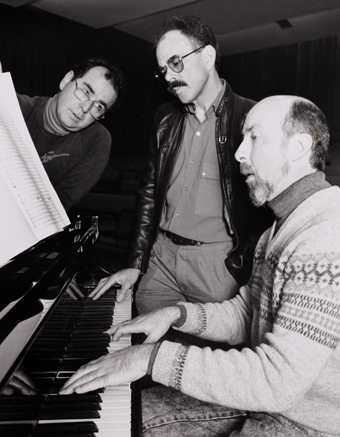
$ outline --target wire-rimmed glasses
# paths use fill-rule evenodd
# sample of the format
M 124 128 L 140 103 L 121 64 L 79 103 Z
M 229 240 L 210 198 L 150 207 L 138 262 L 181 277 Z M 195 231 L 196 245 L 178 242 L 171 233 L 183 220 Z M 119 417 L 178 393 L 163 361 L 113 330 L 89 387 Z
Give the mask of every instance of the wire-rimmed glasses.
M 91 107 L 90 105 L 89 111 L 92 117 L 96 120 L 103 119 L 105 115 L 106 109 L 104 105 L 102 103 L 92 100 L 89 95 L 90 91 L 88 89 L 81 86 L 78 86 L 77 80 L 75 78 L 76 89 L 75 87 L 74 94 L 77 98 L 79 100 L 84 103 L 90 101 L 91 103 Z
M 169 58 L 167 62 L 167 65 L 157 67 L 155 71 L 155 77 L 159 80 L 163 82 L 165 79 L 166 72 L 168 67 L 173 71 L 177 73 L 179 73 L 183 71 L 184 67 L 183 59 L 188 56 L 200 50 L 206 46 L 202 46 L 198 48 L 183 56 L 181 56 L 175 55 Z

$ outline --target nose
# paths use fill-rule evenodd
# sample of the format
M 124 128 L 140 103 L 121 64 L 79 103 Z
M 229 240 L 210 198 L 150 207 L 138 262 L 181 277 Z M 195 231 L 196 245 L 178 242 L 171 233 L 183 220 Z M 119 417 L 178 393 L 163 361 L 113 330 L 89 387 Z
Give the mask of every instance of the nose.
M 90 100 L 86 100 L 88 101 L 84 101 L 79 104 L 79 105 L 84 113 L 90 112 L 89 111 L 91 108 L 93 104 L 94 103 Z
M 243 140 L 240 145 L 236 151 L 234 156 L 237 161 L 240 162 L 247 159 L 248 156 L 249 158 L 249 152 L 246 139 L 243 139 Z
M 170 83 L 173 80 L 171 79 L 176 79 L 175 72 L 174 72 L 167 66 L 165 75 L 164 77 L 166 82 Z

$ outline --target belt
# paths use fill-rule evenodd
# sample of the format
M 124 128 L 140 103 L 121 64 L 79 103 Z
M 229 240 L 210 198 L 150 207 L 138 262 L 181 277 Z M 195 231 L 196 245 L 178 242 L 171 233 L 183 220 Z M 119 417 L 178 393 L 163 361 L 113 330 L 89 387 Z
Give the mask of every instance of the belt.
M 192 246 L 200 246 L 205 243 L 194 240 L 185 238 L 172 233 L 168 231 L 163 231 L 162 229 L 162 233 L 168 238 L 175 244 L 177 245 Z

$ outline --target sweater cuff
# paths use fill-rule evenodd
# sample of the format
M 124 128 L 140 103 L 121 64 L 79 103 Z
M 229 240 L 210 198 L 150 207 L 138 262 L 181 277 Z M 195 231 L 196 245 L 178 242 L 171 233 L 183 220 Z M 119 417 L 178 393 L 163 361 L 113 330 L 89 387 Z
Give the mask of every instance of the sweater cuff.
M 147 369 L 147 374 L 150 375 L 152 374 L 152 370 L 155 359 L 159 349 L 162 343 L 160 342 L 158 343 L 156 343 L 151 353 Z
M 170 386 L 178 390 L 180 388 L 183 371 L 184 366 L 189 347 L 184 346 L 180 343 L 173 343 L 166 340 L 162 342 L 155 359 L 152 371 L 152 378 L 154 382 L 158 382 L 166 386 Z
M 180 310 L 180 316 L 171 326 L 175 328 L 180 328 L 185 322 L 187 318 L 187 310 L 185 306 L 180 304 L 177 304 L 177 306 Z

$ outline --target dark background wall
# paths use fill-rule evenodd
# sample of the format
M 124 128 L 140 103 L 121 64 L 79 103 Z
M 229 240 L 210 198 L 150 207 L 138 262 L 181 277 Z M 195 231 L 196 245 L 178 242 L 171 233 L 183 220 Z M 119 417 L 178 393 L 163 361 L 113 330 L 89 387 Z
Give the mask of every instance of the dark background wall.
M 10 71 L 18 93 L 32 95 L 53 95 L 58 92 L 59 82 L 77 61 L 92 56 L 104 56 L 109 58 L 121 68 L 126 79 L 127 91 L 125 99 L 121 107 L 107 115 L 103 123 L 110 131 L 113 139 L 112 157 L 119 154 L 132 154 L 146 151 L 154 113 L 160 104 L 173 98 L 166 91 L 164 86 L 153 77 L 153 72 L 156 66 L 155 55 L 151 44 L 112 28 L 96 30 L 62 18 L 27 8 L 16 8 L 0 5 L 0 58 L 4 71 Z M 220 75 L 228 81 L 236 93 L 258 100 L 271 94 L 297 94 L 311 99 L 324 111 L 329 121 L 333 142 L 340 141 L 339 115 L 340 111 L 340 37 L 326 39 L 225 57 L 221 59 Z

